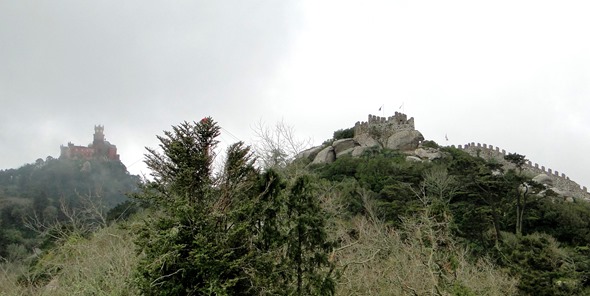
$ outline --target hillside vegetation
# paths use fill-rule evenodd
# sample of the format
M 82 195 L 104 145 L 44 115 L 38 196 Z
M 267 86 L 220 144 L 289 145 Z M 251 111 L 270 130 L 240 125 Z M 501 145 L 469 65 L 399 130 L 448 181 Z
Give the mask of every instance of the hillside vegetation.
M 137 190 L 140 180 L 138 176 L 130 175 L 123 164 L 118 161 L 56 159 L 48 156 L 46 160 L 39 159 L 34 163 L 24 165 L 16 169 L 0 170 L 0 257 L 10 260 L 14 260 L 29 256 L 36 250 L 50 246 L 58 233 L 65 229 L 56 229 L 62 226 L 76 229 L 77 231 L 92 230 L 97 224 L 106 222 L 107 212 L 112 208 L 128 200 L 126 194 Z
M 84 233 L 62 221 L 66 231 L 60 231 L 52 245 L 41 246 L 42 251 L 33 256 L 4 256 L 0 277 L 0 295 L 17 295 L 360 295 L 590 295 L 590 206 L 586 201 L 566 202 L 534 182 L 518 168 L 525 156 L 511 154 L 506 160 L 515 163 L 515 169 L 505 169 L 500 165 L 449 147 L 440 147 L 431 141 L 423 143 L 443 153 L 444 157 L 430 162 L 410 162 L 401 151 L 382 149 L 367 150 L 361 157 L 340 157 L 331 164 L 310 165 L 303 159 L 262 168 L 256 166 L 253 152 L 242 142 L 229 147 L 221 172 L 214 173 L 212 166 L 219 127 L 211 118 L 198 122 L 181 124 L 159 137 L 161 150 L 148 150 L 146 163 L 154 172 L 154 180 L 145 183 L 134 197 L 141 202 L 142 209 L 127 220 L 109 224 L 92 222 L 95 227 Z M 124 212 L 127 207 L 123 206 L 114 211 Z M 522 191 L 525 182 L 530 190 Z M 287 155 L 278 150 L 275 155 Z

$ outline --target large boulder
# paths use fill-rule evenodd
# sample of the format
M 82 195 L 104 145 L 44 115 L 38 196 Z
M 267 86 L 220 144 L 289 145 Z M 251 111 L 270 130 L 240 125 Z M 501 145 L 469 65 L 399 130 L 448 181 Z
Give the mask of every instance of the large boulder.
M 411 162 L 422 162 L 421 158 L 414 156 L 413 156 L 409 155 L 411 156 L 406 156 L 406 161 Z
M 319 152 L 314 159 L 312 163 L 315 164 L 322 164 L 331 163 L 335 161 L 336 157 L 334 150 L 334 147 L 330 146 L 328 146 Z
M 350 148 L 343 151 L 341 151 L 337 153 L 335 153 L 336 159 L 340 158 L 341 156 L 348 155 L 352 155 L 353 152 L 355 148 L 353 147 L 354 148 Z M 359 145 L 358 147 L 360 147 Z
M 372 147 L 377 146 L 381 147 L 381 144 L 376 140 L 372 137 L 367 134 L 363 134 L 359 135 L 356 135 L 354 139 L 359 145 L 367 147 Z
M 415 155 L 423 159 L 433 160 L 437 159 L 442 158 L 442 154 L 439 150 L 432 148 L 419 148 L 414 151 Z
M 315 160 L 314 159 L 317 155 L 323 148 L 322 146 L 316 146 L 303 151 L 296 155 L 298 156 L 294 157 L 297 159 L 307 159 L 311 161 Z
M 569 202 L 573 202 L 574 200 L 571 192 L 563 190 L 561 190 L 557 188 L 550 188 L 556 195 L 564 200 L 564 201 Z
M 537 183 L 548 186 L 553 186 L 553 182 L 552 178 L 545 174 L 540 174 L 536 176 L 532 179 L 532 180 Z
M 341 152 L 351 149 L 358 145 L 358 144 L 354 139 L 350 138 L 345 138 L 347 139 L 341 139 L 337 140 L 332 143 L 332 147 L 334 147 L 334 150 L 337 157 L 341 154 Z
M 404 130 L 395 133 L 387 139 L 386 148 L 397 150 L 412 150 L 417 148 L 420 142 L 424 140 L 423 135 L 419 131 L 415 130 Z
M 356 146 L 353 150 L 351 154 L 354 157 L 358 157 L 362 156 L 362 155 L 366 150 L 370 148 L 371 147 L 365 146 Z

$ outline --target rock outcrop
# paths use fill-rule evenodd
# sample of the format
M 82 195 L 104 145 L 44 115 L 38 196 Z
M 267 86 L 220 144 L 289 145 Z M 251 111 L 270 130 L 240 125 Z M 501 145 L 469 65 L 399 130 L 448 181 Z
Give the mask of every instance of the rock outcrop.
M 388 118 L 370 115 L 367 122 L 356 122 L 354 129 L 354 139 L 360 146 L 385 148 L 397 150 L 409 150 L 416 149 L 424 138 L 420 132 L 415 130 L 413 117 L 408 119 L 406 114 L 396 112 L 395 115 Z
M 334 141 L 331 146 L 335 148 L 334 149 L 336 157 L 343 155 L 352 153 L 353 149 L 357 146 L 359 146 L 359 145 L 354 139 L 350 138 L 345 138 L 347 139 L 342 139 Z
M 422 162 L 422 159 L 416 156 L 408 155 L 410 156 L 406 156 L 406 161 L 413 162 Z
M 367 134 L 362 134 L 358 135 L 355 135 L 354 140 L 358 142 L 359 144 L 360 145 L 366 147 L 381 147 L 382 145 L 375 139 L 369 135 Z
M 415 155 L 423 159 L 433 160 L 442 158 L 444 156 L 443 155 L 440 151 L 440 150 L 432 148 L 424 148 L 420 147 L 414 151 Z
M 350 155 L 354 157 L 359 157 L 368 149 L 374 147 L 378 149 L 384 148 L 396 150 L 409 151 L 413 154 L 415 149 L 419 147 L 424 138 L 422 134 L 414 128 L 414 118 L 408 119 L 405 114 L 396 112 L 395 115 L 388 118 L 369 115 L 367 122 L 356 122 L 354 129 L 354 137 L 336 140 L 330 146 L 320 146 L 311 148 L 300 153 L 296 158 L 299 159 L 308 159 L 314 164 L 321 164 L 330 163 L 345 155 Z M 422 158 L 431 160 L 443 157 L 439 152 L 438 155 L 435 151 L 425 150 L 422 157 L 418 155 L 413 161 L 422 161 Z
M 354 157 L 359 157 L 370 147 L 366 146 L 358 146 L 354 148 L 351 154 Z
M 336 158 L 336 155 L 334 151 L 334 147 L 332 146 L 328 146 L 323 149 L 317 154 L 312 163 L 315 164 L 325 164 L 334 162 Z
M 532 179 L 532 180 L 537 183 L 551 187 L 553 186 L 553 181 L 548 175 L 544 174 L 540 174 L 536 176 Z
M 330 163 L 334 161 L 339 157 L 346 155 L 361 156 L 363 149 L 357 150 L 357 148 L 361 148 L 360 144 L 351 138 L 346 138 L 335 141 L 330 145 L 326 147 L 320 146 L 309 149 L 299 154 L 298 158 L 306 158 L 312 160 L 312 164 L 323 164 Z M 316 153 L 314 152 L 319 151 Z
M 424 139 L 423 135 L 419 131 L 415 130 L 404 130 L 393 134 L 387 140 L 386 148 L 396 150 L 410 150 L 418 148 L 419 145 Z
M 540 192 L 539 195 L 544 196 L 546 195 L 548 190 L 552 191 L 552 192 L 565 201 L 569 202 L 573 202 L 574 200 L 572 192 L 558 188 L 554 187 L 554 183 L 552 178 L 549 176 L 545 174 L 540 174 L 536 176 L 531 180 L 542 185 L 546 188 L 546 189 Z
M 297 159 L 306 159 L 310 161 L 313 161 L 317 155 L 322 149 L 322 146 L 317 146 L 308 149 L 301 152 L 296 156 L 294 157 Z

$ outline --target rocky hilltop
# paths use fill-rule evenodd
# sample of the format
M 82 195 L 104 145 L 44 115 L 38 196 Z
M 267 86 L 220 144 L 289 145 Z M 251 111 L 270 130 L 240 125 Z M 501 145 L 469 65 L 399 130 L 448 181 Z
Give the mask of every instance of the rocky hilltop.
M 354 138 L 339 139 L 328 145 L 317 146 L 304 151 L 298 155 L 298 158 L 305 158 L 310 160 L 315 164 L 330 163 L 344 155 L 350 155 L 357 157 L 361 155 L 369 148 L 383 148 L 406 151 L 410 151 L 418 148 L 420 144 L 424 139 L 423 135 L 415 129 L 414 122 L 414 118 L 408 119 L 406 114 L 396 112 L 395 115 L 387 118 L 373 115 L 368 115 L 368 121 L 364 122 L 357 122 L 354 127 Z
M 301 159 L 306 159 L 313 164 L 322 164 L 331 163 L 340 157 L 347 155 L 358 157 L 369 149 L 385 149 L 399 150 L 407 154 L 406 160 L 415 162 L 430 161 L 444 157 L 445 153 L 438 148 L 422 147 L 424 139 L 422 133 L 415 129 L 414 118 L 408 118 L 406 114 L 395 112 L 394 116 L 384 117 L 369 115 L 367 122 L 356 122 L 354 129 L 354 136 L 350 138 L 338 139 L 329 144 L 313 147 L 300 153 L 296 158 Z M 564 174 L 538 165 L 528 161 L 524 169 L 525 173 L 531 176 L 532 180 L 542 184 L 567 200 L 582 199 L 590 201 L 590 195 L 586 187 L 582 187 Z M 503 159 L 507 152 L 491 145 L 470 143 L 466 145 L 452 146 L 451 147 L 460 149 L 474 156 L 481 157 L 489 161 L 493 161 L 503 164 L 506 169 L 513 168 L 512 164 Z

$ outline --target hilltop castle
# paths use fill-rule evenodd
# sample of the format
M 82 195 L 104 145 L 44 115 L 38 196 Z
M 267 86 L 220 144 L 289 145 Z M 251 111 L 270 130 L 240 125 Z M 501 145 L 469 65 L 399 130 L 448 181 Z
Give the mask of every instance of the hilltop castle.
M 414 121 L 413 117 L 408 119 L 407 115 L 399 112 L 395 112 L 394 116 L 386 117 L 381 117 L 369 114 L 367 122 L 356 122 L 354 129 L 354 140 L 358 142 L 361 146 L 379 146 L 384 148 L 404 150 L 414 149 L 418 147 L 419 143 L 424 140 L 421 133 L 415 129 Z
M 69 142 L 67 146 L 61 145 L 60 148 L 61 152 L 60 155 L 60 159 L 85 159 L 114 160 L 118 161 L 119 157 L 116 146 L 105 140 L 104 131 L 104 126 L 99 125 L 94 127 L 95 132 L 93 142 L 87 146 L 77 146 L 70 142 Z
M 332 163 L 341 156 L 350 155 L 354 157 L 360 156 L 368 149 L 380 149 L 384 148 L 401 151 L 406 154 L 406 160 L 414 162 L 432 161 L 450 155 L 440 149 L 421 146 L 424 139 L 423 135 L 415 129 L 414 118 L 409 118 L 406 114 L 395 112 L 394 116 L 384 117 L 369 115 L 367 122 L 355 122 L 353 137 L 335 140 L 326 144 L 308 149 L 298 154 L 295 158 L 308 160 L 314 164 Z M 533 180 L 548 186 L 554 192 L 566 200 L 582 199 L 590 201 L 590 194 L 587 187 L 579 185 L 564 174 L 538 164 L 527 161 L 523 168 L 524 172 L 531 176 Z M 514 168 L 514 165 L 504 159 L 508 152 L 492 145 L 470 143 L 466 145 L 450 146 L 462 150 L 475 157 L 480 157 L 503 165 L 507 168 Z
M 423 135 L 415 129 L 414 118 L 408 118 L 406 114 L 395 112 L 394 116 L 386 117 L 381 117 L 373 115 L 368 115 L 368 121 L 364 122 L 356 122 L 353 130 L 354 132 L 353 138 L 338 139 L 328 145 L 317 146 L 302 152 L 295 157 L 298 158 L 306 158 L 316 164 L 333 162 L 339 157 L 345 155 L 359 156 L 363 154 L 365 150 L 374 148 L 379 149 L 384 148 L 405 151 L 412 151 L 418 148 L 424 139 Z
M 396 133 L 396 131 L 407 130 L 413 130 L 415 129 L 413 117 L 408 120 L 407 115 L 399 112 L 395 112 L 394 116 L 387 117 L 381 117 L 373 115 L 368 115 L 368 122 L 356 122 L 354 129 L 355 135 L 358 135 L 369 132 L 370 127 L 374 126 L 377 127 L 377 126 L 388 134 Z

